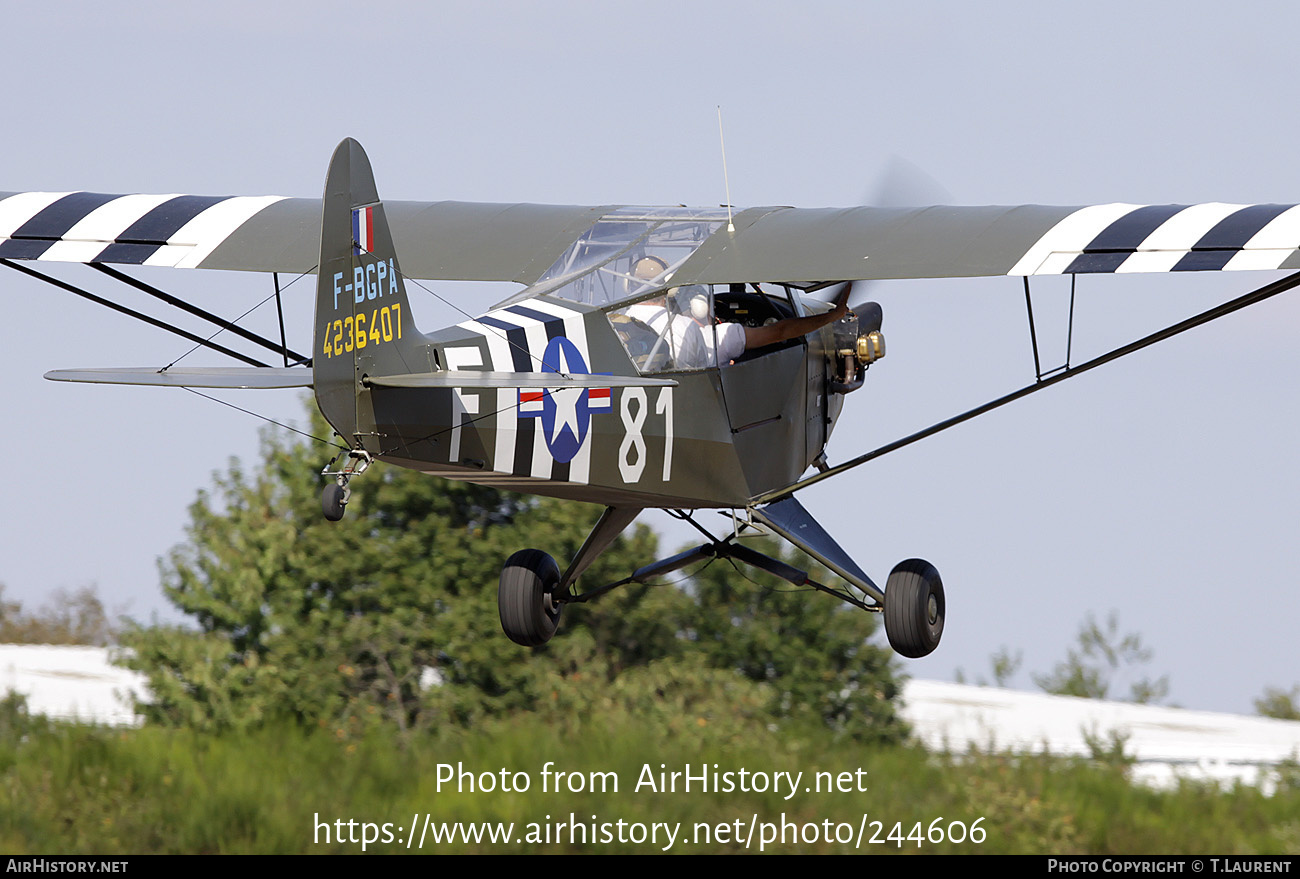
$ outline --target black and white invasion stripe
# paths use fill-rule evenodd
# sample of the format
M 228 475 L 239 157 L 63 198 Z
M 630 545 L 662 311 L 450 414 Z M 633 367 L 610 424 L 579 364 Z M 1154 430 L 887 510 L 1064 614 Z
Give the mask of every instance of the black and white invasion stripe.
M 236 229 L 267 206 L 283 199 L 279 196 L 241 197 L 214 197 L 177 194 L 146 194 L 114 195 L 86 192 L 23 192 L 0 199 L 0 258 L 84 263 L 97 262 L 171 266 L 185 268 L 199 267 L 204 259 Z
M 488 351 L 487 369 L 506 372 L 540 372 L 543 355 L 551 339 L 562 334 L 573 343 L 590 369 L 591 356 L 588 348 L 584 312 L 552 300 L 533 299 L 493 311 L 474 320 L 462 322 L 458 327 L 485 339 Z M 582 485 L 589 482 L 591 441 L 584 442 L 576 456 L 569 463 L 557 463 L 552 457 L 543 438 L 541 418 L 517 418 L 518 388 L 503 388 L 495 390 L 496 438 L 493 460 L 493 471 Z
M 1268 204 L 1252 205 L 1207 203 L 1195 205 L 1147 205 L 1113 204 L 1089 206 L 1070 213 L 1036 241 L 1007 274 L 1017 275 L 1278 269 L 1300 246 L 1300 206 Z

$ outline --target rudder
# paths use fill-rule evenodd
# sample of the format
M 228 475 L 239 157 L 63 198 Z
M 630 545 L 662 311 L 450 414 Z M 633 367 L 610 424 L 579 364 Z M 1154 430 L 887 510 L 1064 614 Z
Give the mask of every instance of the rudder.
M 425 340 L 412 322 L 405 288 L 383 206 L 378 196 L 370 163 L 360 144 L 350 137 L 339 144 L 331 159 L 323 196 L 313 358 L 315 397 L 324 417 L 350 446 L 359 447 L 369 407 L 361 405 L 361 398 L 369 393 L 362 383 L 364 375 L 388 375 L 428 370 Z

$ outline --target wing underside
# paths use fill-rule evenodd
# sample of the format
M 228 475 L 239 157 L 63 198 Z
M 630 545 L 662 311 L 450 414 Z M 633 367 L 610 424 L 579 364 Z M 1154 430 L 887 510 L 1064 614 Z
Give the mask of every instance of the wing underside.
M 1300 268 L 1300 206 L 1277 204 L 1134 205 L 1117 203 L 1082 207 L 1022 206 L 828 209 L 754 208 L 736 214 L 734 232 L 722 227 L 674 272 L 674 284 L 756 281 L 804 283 L 864 279 L 1231 270 Z M 291 273 L 314 272 L 319 246 L 320 200 L 274 196 L 114 195 L 85 192 L 0 193 L 0 259 L 147 265 Z M 395 244 L 410 278 L 535 282 L 576 239 L 617 206 L 563 206 L 386 201 Z

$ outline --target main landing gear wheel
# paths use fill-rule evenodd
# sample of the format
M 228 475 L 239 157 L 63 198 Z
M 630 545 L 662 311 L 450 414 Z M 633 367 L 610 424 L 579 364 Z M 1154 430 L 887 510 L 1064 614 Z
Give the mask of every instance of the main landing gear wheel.
M 325 486 L 322 492 L 321 499 L 322 511 L 325 518 L 330 521 L 339 521 L 343 518 L 347 501 L 345 489 L 336 483 L 330 483 Z
M 932 652 L 939 643 L 944 626 L 945 606 L 943 586 L 937 569 L 929 562 L 919 559 L 909 559 L 898 564 L 889 575 L 885 591 L 884 612 L 886 633 L 891 646 L 898 654 L 911 658 L 923 657 Z
M 555 599 L 560 576 L 557 563 L 551 556 L 537 549 L 526 549 L 515 553 L 506 562 L 501 573 L 498 598 L 500 620 L 504 632 L 512 641 L 523 646 L 533 647 L 545 644 L 555 634 L 563 605 Z

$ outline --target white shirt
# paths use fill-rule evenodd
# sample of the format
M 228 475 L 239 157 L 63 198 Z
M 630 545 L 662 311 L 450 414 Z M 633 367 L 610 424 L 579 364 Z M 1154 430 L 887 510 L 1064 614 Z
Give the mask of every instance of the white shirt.
M 664 368 L 699 368 L 710 365 L 710 354 L 699 327 L 691 318 L 684 315 L 673 315 L 670 331 L 664 339 L 664 331 L 670 316 L 666 307 L 662 303 L 642 302 L 629 307 L 623 312 L 628 316 L 645 324 L 658 334 L 667 348 L 672 362 Z
M 713 328 L 716 334 L 717 361 L 719 365 L 725 365 L 739 357 L 745 350 L 745 328 L 743 324 L 727 322 L 718 324 Z

